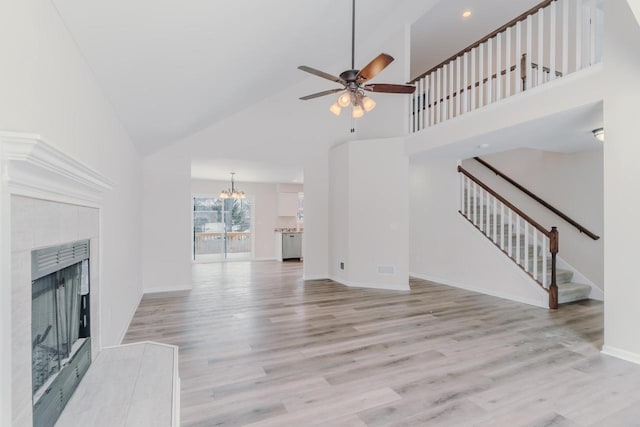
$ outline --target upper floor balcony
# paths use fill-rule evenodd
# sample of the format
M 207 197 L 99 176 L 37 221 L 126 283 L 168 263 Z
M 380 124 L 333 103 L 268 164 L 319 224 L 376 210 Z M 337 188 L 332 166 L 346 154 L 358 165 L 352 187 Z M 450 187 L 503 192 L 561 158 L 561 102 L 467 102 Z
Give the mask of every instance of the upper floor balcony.
M 602 0 L 546 0 L 510 21 L 491 33 L 410 81 L 418 88 L 410 100 L 409 132 L 418 135 L 424 130 L 439 127 L 444 123 L 499 102 L 525 93 L 549 83 L 563 79 L 579 71 L 591 68 L 602 61 L 603 51 L 603 26 L 604 16 Z M 415 147 L 408 152 L 420 151 L 420 147 Z M 575 90 L 584 92 L 584 88 Z

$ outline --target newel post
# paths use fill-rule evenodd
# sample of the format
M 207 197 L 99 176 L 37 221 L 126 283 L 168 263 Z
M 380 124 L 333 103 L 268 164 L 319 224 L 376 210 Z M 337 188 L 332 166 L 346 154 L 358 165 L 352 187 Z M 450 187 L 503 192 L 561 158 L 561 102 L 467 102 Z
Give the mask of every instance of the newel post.
M 558 309 L 558 289 L 556 279 L 556 258 L 558 251 L 559 247 L 559 243 L 558 241 L 559 237 L 557 227 L 552 227 L 550 234 L 550 241 L 551 263 L 551 283 L 549 289 L 549 309 Z

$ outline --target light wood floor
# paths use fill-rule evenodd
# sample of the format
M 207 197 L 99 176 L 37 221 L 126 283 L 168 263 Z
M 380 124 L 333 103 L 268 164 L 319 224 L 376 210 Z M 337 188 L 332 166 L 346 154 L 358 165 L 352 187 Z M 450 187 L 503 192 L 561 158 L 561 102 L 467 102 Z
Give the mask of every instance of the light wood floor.
M 330 281 L 301 281 L 301 263 L 254 262 L 194 265 L 193 291 L 145 295 L 124 341 L 152 340 L 180 346 L 182 426 L 388 426 L 640 426 L 640 367 L 600 354 L 603 330 L 603 304 L 592 301 L 575 303 L 550 311 L 419 280 L 411 280 L 411 293 L 349 288 Z

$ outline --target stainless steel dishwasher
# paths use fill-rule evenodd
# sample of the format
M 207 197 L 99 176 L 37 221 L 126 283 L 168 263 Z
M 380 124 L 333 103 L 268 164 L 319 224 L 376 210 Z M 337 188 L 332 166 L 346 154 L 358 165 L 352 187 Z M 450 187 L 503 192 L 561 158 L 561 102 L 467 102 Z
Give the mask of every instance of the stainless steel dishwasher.
M 282 233 L 282 260 L 293 259 L 301 259 L 302 245 L 302 234 L 298 232 L 294 233 Z

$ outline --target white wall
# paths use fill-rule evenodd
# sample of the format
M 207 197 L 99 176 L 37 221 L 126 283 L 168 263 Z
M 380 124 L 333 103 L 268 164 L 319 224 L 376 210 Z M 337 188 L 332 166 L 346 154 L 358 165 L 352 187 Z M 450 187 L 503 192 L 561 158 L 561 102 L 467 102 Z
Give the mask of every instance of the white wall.
M 416 277 L 544 307 L 548 307 L 548 294 L 536 284 L 458 212 L 459 186 L 457 167 L 458 163 L 457 159 L 440 158 L 436 160 L 412 158 L 410 168 L 410 274 Z
M 142 275 L 145 292 L 158 292 L 191 288 L 191 257 L 192 239 L 191 216 L 192 204 L 191 197 L 190 158 L 182 153 L 170 153 L 163 151 L 144 158 L 143 163 L 143 190 L 141 218 L 143 238 Z
M 602 237 L 598 240 L 593 240 L 496 175 L 473 159 L 463 161 L 462 166 L 469 171 L 546 228 L 557 226 L 559 233 L 559 256 L 579 271 L 601 289 L 603 289 L 604 277 L 603 264 L 604 260 L 603 207 L 603 152 L 602 148 L 574 153 L 558 153 L 529 149 L 521 149 L 481 156 L 481 158 L 597 235 Z
M 283 228 L 296 227 L 296 217 L 278 217 L 278 190 L 289 192 L 303 192 L 303 186 L 299 184 L 252 183 L 236 181 L 236 187 L 245 192 L 253 200 L 253 215 L 254 227 L 252 231 L 254 250 L 254 260 L 270 260 L 275 259 L 275 228 Z M 217 196 L 221 190 L 230 187 L 229 181 L 200 180 L 194 179 L 191 183 L 191 190 L 193 195 L 204 195 Z
M 352 141 L 333 148 L 331 154 L 330 209 L 330 268 L 334 279 L 347 285 L 398 290 L 408 290 L 408 251 L 409 237 L 408 216 L 408 158 L 404 152 L 404 140 L 399 138 Z M 341 272 L 338 268 L 339 262 L 345 262 L 345 270 Z M 379 272 L 380 267 L 392 270 Z
M 0 68 L 2 75 L 0 82 L 0 130 L 31 132 L 40 134 L 66 153 L 96 169 L 116 183 L 113 190 L 105 195 L 101 219 L 102 263 L 101 267 L 102 341 L 104 345 L 117 344 L 125 331 L 142 293 L 140 274 L 140 242 L 139 221 L 141 180 L 139 156 L 72 40 L 49 0 L 22 0 L 0 2 Z M 9 424 L 11 419 L 9 391 L 11 373 L 4 371 L 7 365 L 2 363 L 0 424 Z M 1 354 L 8 354 L 9 339 L 3 333 Z M 2 299 L 7 295 L 7 283 L 2 283 Z
M 605 312 L 605 339 L 604 352 L 640 363 L 640 340 L 638 336 L 640 291 L 637 267 L 638 259 L 637 243 L 640 239 L 640 229 L 636 223 L 637 213 L 640 209 L 640 193 L 638 186 L 640 174 L 637 164 L 640 154 L 637 131 L 640 115 L 637 105 L 640 94 L 640 50 L 640 28 L 626 2 L 609 2 L 605 6 L 606 29 L 605 42 L 604 117 L 606 134 L 604 146 L 604 223 L 607 240 L 604 249 L 604 277 L 606 285 Z
M 303 274 L 303 279 L 307 280 L 325 278 L 329 278 L 329 233 L 330 229 L 329 222 L 329 154 L 326 150 L 316 155 L 308 157 L 304 160 L 304 174 L 305 178 L 304 187 L 304 204 L 305 210 L 303 248 L 304 257 Z
M 0 68 L 3 76 L 0 80 L 0 129 L 38 133 L 66 153 L 96 169 L 115 182 L 114 189 L 106 194 L 101 214 L 102 240 L 102 286 L 104 309 L 104 345 L 116 344 L 124 331 L 141 294 L 139 217 L 141 180 L 139 156 L 72 40 L 50 2 L 43 0 L 27 0 L 18 2 L 3 2 L 0 6 L 0 26 L 2 33 L 0 40 Z

